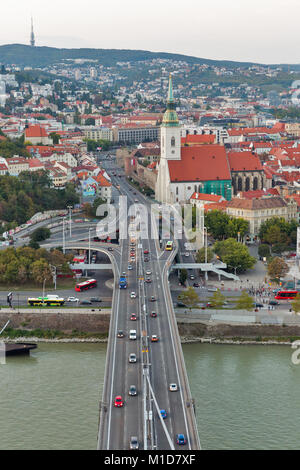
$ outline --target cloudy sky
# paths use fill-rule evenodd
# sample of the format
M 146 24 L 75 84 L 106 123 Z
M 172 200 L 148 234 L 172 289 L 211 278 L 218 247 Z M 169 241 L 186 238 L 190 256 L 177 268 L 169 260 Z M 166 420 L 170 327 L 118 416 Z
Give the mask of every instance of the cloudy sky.
M 72 47 L 88 47 L 101 48 L 134 49 L 179 53 L 212 59 L 223 59 L 269 63 L 300 63 L 299 45 L 300 41 L 300 0 L 190 0 L 186 2 L 179 0 L 86 0 L 82 1 L 76 0 L 15 0 L 11 2 L 1 2 L 0 29 L 0 44 L 17 43 L 29 44 L 30 18 L 33 14 L 37 46 Z

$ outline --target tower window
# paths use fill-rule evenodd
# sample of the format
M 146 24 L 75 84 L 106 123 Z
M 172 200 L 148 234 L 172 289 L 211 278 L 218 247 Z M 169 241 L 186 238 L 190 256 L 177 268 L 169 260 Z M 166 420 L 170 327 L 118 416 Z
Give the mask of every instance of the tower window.
M 174 147 L 175 145 L 175 137 L 172 137 L 171 140 L 171 146 Z

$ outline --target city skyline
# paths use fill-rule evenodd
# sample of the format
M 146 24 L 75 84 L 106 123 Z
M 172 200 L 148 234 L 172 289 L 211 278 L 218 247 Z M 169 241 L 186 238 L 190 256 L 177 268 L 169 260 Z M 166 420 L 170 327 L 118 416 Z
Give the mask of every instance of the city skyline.
M 8 17 L 0 32 L 0 45 L 13 43 L 30 44 L 31 16 L 33 17 L 36 46 L 44 46 L 64 48 L 134 49 L 175 53 L 210 59 L 266 63 L 300 63 L 294 45 L 300 42 L 297 21 L 300 11 L 300 4 L 295 0 L 277 1 L 265 0 L 261 2 L 255 0 L 250 4 L 244 1 L 237 4 L 231 0 L 225 4 L 220 0 L 210 4 L 201 5 L 196 0 L 192 0 L 189 10 L 182 11 L 182 4 L 177 0 L 167 0 L 163 3 L 153 0 L 151 10 L 147 9 L 136 0 L 132 0 L 126 5 L 118 0 L 113 5 L 100 3 L 93 0 L 87 0 L 79 16 L 76 9 L 72 9 L 70 0 L 65 0 L 62 5 L 58 0 L 53 0 L 51 12 L 46 11 L 37 0 L 30 0 L 25 4 L 18 2 L 18 16 L 15 15 L 15 4 L 5 4 L 2 8 L 2 17 Z

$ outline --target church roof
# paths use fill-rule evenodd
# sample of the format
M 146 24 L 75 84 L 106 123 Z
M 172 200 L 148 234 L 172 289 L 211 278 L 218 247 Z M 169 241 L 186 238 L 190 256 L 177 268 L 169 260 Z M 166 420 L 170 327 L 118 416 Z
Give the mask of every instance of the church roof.
M 181 147 L 181 160 L 176 161 L 168 160 L 170 178 L 171 182 L 193 182 L 204 181 L 227 180 L 231 180 L 231 176 L 226 154 L 225 147 L 220 145 L 200 145 L 202 146 L 186 147 Z
M 228 157 L 229 164 L 231 171 L 241 172 L 242 171 L 262 171 L 263 169 L 259 157 L 255 154 L 250 151 L 245 151 L 241 152 L 229 152 Z

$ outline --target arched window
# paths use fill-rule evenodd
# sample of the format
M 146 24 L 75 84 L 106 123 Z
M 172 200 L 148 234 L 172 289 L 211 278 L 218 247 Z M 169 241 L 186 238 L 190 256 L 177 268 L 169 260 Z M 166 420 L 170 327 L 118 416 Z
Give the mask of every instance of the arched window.
M 171 140 L 171 146 L 174 147 L 175 145 L 175 137 L 172 137 Z
M 253 190 L 257 190 L 258 188 L 258 178 L 256 177 L 254 177 L 253 182 Z

